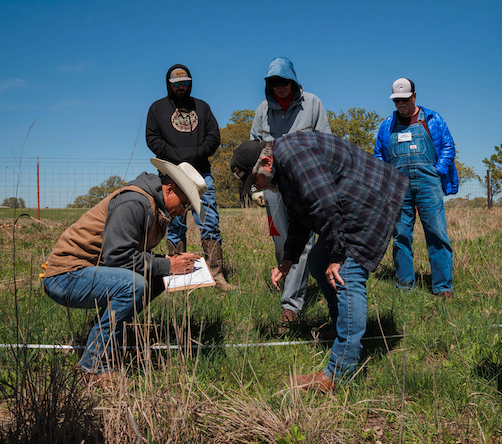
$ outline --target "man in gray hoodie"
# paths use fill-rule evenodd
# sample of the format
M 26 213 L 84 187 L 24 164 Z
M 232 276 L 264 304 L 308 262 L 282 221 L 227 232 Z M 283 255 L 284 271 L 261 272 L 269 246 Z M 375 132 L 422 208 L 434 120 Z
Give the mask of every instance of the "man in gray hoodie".
M 302 86 L 298 81 L 292 62 L 288 59 L 283 57 L 277 57 L 270 62 L 265 79 L 266 85 L 265 92 L 266 98 L 257 108 L 251 130 L 250 139 L 266 142 L 274 140 L 286 134 L 298 132 L 318 132 L 331 134 L 327 117 L 321 100 L 313 94 L 304 91 Z M 285 325 L 299 320 L 298 314 L 303 307 L 307 288 L 309 271 L 307 265 L 307 258 L 314 244 L 314 234 L 312 233 L 298 263 L 293 266 L 285 280 L 282 301 L 283 312 L 281 318 L 281 323 Z M 280 193 L 264 189 L 265 204 L 269 223 L 270 234 L 273 238 L 277 263 L 281 265 L 284 255 L 284 245 L 287 235 L 289 223 L 287 211 Z M 286 332 L 287 328 L 282 327 L 281 331 Z

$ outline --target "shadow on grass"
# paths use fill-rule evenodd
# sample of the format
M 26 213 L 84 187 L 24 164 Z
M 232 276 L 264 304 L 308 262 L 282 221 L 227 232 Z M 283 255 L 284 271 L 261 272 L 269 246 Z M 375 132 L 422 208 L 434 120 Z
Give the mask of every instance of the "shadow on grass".
M 325 340 L 323 336 L 331 330 L 332 325 L 324 297 L 319 291 L 316 284 L 308 286 L 305 304 L 299 321 L 289 323 L 288 328 L 284 331 L 279 319 L 258 319 L 252 327 L 258 334 L 258 340 L 254 334 L 252 342 L 291 341 L 301 341 L 318 340 L 320 345 L 327 349 L 331 348 L 333 340 Z M 147 331 L 142 338 L 148 338 L 149 344 L 160 344 L 185 347 L 199 343 L 216 347 L 228 344 L 245 343 L 245 338 L 228 339 L 232 334 L 232 325 L 228 320 L 221 318 L 214 319 L 201 323 L 200 318 L 191 317 L 186 323 L 183 329 L 176 331 L 170 321 L 169 326 L 154 323 L 148 326 L 142 325 L 143 332 Z M 385 352 L 388 348 L 392 350 L 401 339 L 393 312 L 380 313 L 380 325 L 375 315 L 368 317 L 366 332 L 363 340 L 364 356 Z M 133 324 L 127 328 L 127 345 L 138 345 L 138 336 Z M 387 347 L 382 336 L 382 329 L 387 342 Z M 280 309 L 280 300 L 276 301 Z M 209 351 L 215 347 L 208 347 Z
M 502 394 L 502 365 L 497 364 L 492 362 L 488 360 L 485 360 L 478 365 L 479 366 L 474 367 L 473 372 L 476 376 L 484 379 L 492 383 L 495 382 L 496 387 L 498 392 Z
M 375 279 L 395 285 L 397 282 L 396 272 L 394 267 L 386 264 L 381 264 L 378 268 L 373 274 Z M 419 272 L 415 271 L 415 279 L 416 285 L 420 285 L 423 289 L 432 293 L 432 277 L 430 271 Z
M 331 319 L 326 311 L 325 315 L 320 315 L 307 318 L 300 317 L 300 322 L 293 322 L 288 324 L 289 331 L 281 335 L 278 331 L 280 324 L 266 324 L 262 325 L 260 331 L 263 337 L 269 340 L 273 338 L 270 332 L 275 332 L 275 339 L 288 340 L 312 340 L 316 339 L 320 341 L 320 345 L 326 348 L 331 348 L 333 340 L 324 340 L 324 335 L 331 331 L 332 325 Z M 387 352 L 387 347 L 391 350 L 398 345 L 402 338 L 401 332 L 398 330 L 395 315 L 390 311 L 380 314 L 380 323 L 375 315 L 368 317 L 365 335 L 362 340 L 364 348 L 362 359 L 369 355 Z
M 191 328 L 180 328 L 177 333 L 171 322 L 168 327 L 159 323 L 145 324 L 140 324 L 139 327 L 142 333 L 143 338 L 148 337 L 150 345 L 159 343 L 164 344 L 176 345 L 178 338 L 185 342 L 189 329 L 191 339 L 204 344 L 221 344 L 225 341 L 226 331 L 225 327 L 227 324 L 230 329 L 230 324 L 223 319 L 216 319 L 209 322 L 205 321 L 202 325 L 199 319 L 192 318 L 187 323 Z M 127 344 L 132 345 L 137 345 L 137 325 L 131 324 L 126 328 L 127 336 Z

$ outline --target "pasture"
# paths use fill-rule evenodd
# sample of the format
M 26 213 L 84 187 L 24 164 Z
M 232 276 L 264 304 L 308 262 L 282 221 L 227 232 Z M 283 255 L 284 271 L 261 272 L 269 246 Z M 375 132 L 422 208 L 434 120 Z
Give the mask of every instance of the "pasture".
M 309 280 L 308 299 L 299 320 L 286 334 L 279 334 L 280 295 L 270 284 L 269 275 L 276 262 L 263 208 L 221 210 L 225 265 L 229 281 L 239 289 L 225 293 L 212 288 L 162 294 L 128 327 L 127 344 L 115 357 L 122 376 L 120 384 L 110 389 L 89 388 L 82 384 L 77 370 L 78 350 L 63 350 L 4 347 L 0 349 L 0 442 L 105 443 L 364 443 L 502 443 L 501 397 L 502 393 L 502 212 L 454 207 L 447 209 L 449 234 L 454 253 L 454 299 L 445 300 L 432 295 L 428 260 L 423 233 L 417 222 L 415 233 L 415 267 L 418 285 L 412 292 L 397 290 L 390 251 L 368 282 L 368 324 L 360 370 L 329 394 L 296 391 L 293 376 L 323 369 L 332 344 L 320 340 L 321 334 L 331 327 L 327 307 L 313 279 Z M 52 344 L 78 346 L 84 343 L 94 311 L 68 310 L 52 302 L 44 293 L 38 273 L 62 231 L 79 217 L 81 210 L 47 210 L 42 210 L 40 225 L 33 210 L 0 210 L 0 344 Z M 202 249 L 191 217 L 187 249 L 202 254 Z

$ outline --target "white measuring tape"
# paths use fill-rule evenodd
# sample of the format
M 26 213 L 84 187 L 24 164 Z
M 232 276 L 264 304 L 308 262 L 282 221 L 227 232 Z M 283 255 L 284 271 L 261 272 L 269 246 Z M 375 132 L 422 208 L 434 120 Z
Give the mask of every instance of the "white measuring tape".
M 333 340 L 310 340 L 308 341 L 296 341 L 278 342 L 256 343 L 224 344 L 215 344 L 209 345 L 197 344 L 193 344 L 189 347 L 194 348 L 210 349 L 219 348 L 234 348 L 257 347 L 285 346 L 296 345 L 305 345 L 319 343 L 333 342 Z M 16 348 L 39 349 L 75 350 L 85 348 L 85 346 L 80 346 L 48 344 L 0 344 L 0 348 Z M 186 347 L 175 345 L 152 345 L 150 346 L 121 346 L 117 348 L 125 349 L 148 348 L 152 350 L 175 350 Z M 362 340 L 368 340 L 383 339 L 383 336 L 377 336 L 364 338 L 363 336 Z M 393 335 L 384 337 L 387 339 L 400 338 L 404 335 Z

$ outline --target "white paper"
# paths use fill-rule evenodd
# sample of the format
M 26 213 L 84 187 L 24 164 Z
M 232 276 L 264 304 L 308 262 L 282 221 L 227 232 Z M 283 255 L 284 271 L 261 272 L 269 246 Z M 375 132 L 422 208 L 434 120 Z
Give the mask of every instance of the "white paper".
M 398 133 L 398 142 L 407 142 L 412 140 L 412 134 L 411 132 L 407 132 L 405 133 Z
M 163 278 L 166 288 L 170 290 L 181 290 L 202 287 L 214 286 L 215 284 L 206 262 L 202 257 L 194 262 L 194 272 L 182 275 L 170 275 Z

